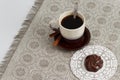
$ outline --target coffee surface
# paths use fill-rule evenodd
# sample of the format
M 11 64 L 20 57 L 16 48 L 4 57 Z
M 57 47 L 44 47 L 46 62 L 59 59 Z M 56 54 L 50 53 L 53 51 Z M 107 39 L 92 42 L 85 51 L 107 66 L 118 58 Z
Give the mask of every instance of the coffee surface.
M 63 27 L 70 29 L 75 29 L 79 27 L 83 24 L 83 20 L 78 16 L 76 16 L 75 20 L 73 16 L 74 15 L 68 15 L 70 16 L 66 16 L 65 19 L 64 17 L 61 23 Z

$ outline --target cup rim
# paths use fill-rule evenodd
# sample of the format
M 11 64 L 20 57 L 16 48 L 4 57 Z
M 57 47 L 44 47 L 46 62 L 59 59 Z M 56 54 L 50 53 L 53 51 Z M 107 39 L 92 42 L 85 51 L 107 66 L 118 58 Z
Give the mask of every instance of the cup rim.
M 78 15 L 76 16 L 78 16 L 82 19 L 83 23 L 82 25 L 77 28 L 73 29 L 69 29 L 62 26 L 61 21 L 62 23 L 63 18 L 65 18 L 65 17 L 73 14 L 73 13 L 72 9 L 71 11 L 66 11 L 60 15 L 59 20 L 59 25 L 63 28 L 67 30 L 70 30 L 71 31 L 79 29 L 83 26 L 85 26 L 85 18 L 81 12 L 79 11 L 78 10 Z M 68 15 L 64 16 L 64 15 L 68 13 Z

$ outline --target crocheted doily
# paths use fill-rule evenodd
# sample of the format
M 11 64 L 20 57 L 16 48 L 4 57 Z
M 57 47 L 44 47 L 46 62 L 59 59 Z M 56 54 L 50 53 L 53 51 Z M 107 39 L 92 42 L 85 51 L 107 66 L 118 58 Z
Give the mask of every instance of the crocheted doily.
M 117 60 L 115 55 L 107 48 L 101 46 L 95 45 L 90 45 L 92 46 L 87 46 L 81 50 L 76 51 L 74 55 L 72 56 L 70 64 L 71 69 L 74 75 L 80 79 L 81 80 L 107 80 L 111 78 L 115 73 L 117 69 Z M 100 56 L 103 61 L 103 66 L 99 71 L 95 72 L 90 72 L 86 70 L 84 63 L 86 57 L 90 55 L 93 55 L 91 54 L 95 54 L 99 56 Z

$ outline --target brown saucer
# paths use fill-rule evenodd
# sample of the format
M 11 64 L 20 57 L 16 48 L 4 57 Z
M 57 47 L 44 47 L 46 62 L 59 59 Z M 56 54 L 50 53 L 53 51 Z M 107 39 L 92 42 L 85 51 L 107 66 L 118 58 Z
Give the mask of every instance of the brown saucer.
M 79 49 L 83 47 L 89 43 L 90 39 L 91 38 L 90 33 L 88 29 L 89 28 L 85 28 L 85 31 L 82 37 L 76 40 L 69 40 L 62 37 L 58 45 L 63 48 L 69 50 L 75 50 Z M 59 34 L 55 36 L 54 39 L 55 41 L 56 39 L 59 35 L 62 35 L 60 34 Z

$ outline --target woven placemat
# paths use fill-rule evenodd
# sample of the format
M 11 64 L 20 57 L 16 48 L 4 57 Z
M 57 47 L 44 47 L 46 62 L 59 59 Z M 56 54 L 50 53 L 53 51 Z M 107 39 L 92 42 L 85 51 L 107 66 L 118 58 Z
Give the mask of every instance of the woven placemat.
M 73 9 L 73 3 L 77 1 L 78 3 L 79 1 L 79 9 L 84 15 L 86 19 L 86 25 L 89 30 L 90 30 L 91 34 L 91 40 L 89 44 L 89 45 L 93 45 L 93 44 L 97 45 L 101 45 L 106 47 L 110 49 L 117 57 L 118 61 L 118 69 L 116 73 L 111 79 L 112 80 L 120 80 L 120 50 L 120 20 L 120 0 L 70 0 L 36 0 L 35 4 L 31 10 L 22 26 L 22 28 L 19 33 L 15 38 L 15 40 L 9 50 L 5 58 L 5 62 L 4 60 L 2 65 L 1 63 L 0 72 L 1 80 L 78 80 L 72 73 L 69 66 L 71 56 L 74 54 L 74 51 L 69 51 L 56 47 L 52 46 L 53 39 L 49 38 L 48 37 L 51 32 L 52 34 L 52 29 L 51 31 L 49 27 L 49 22 L 53 19 L 58 19 L 59 15 L 64 12 L 64 11 Z

